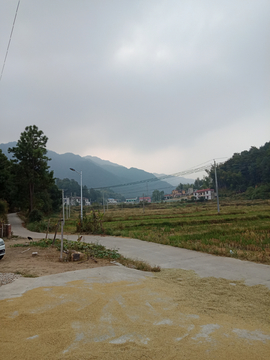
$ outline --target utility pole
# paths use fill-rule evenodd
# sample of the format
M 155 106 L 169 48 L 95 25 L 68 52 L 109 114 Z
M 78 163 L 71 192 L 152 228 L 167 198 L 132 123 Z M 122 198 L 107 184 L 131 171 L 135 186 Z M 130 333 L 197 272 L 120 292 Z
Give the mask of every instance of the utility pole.
M 104 190 L 103 193 L 103 211 L 105 215 L 105 208 L 104 195 Z
M 63 216 L 63 222 L 65 219 L 65 208 L 64 205 L 65 207 L 64 198 L 64 191 L 62 188 L 62 202 Z
M 83 223 L 83 201 L 82 186 L 82 169 L 80 174 L 81 176 L 81 223 Z
M 68 198 L 65 199 L 67 199 L 66 206 L 66 219 L 68 219 L 69 218 L 68 213 L 68 209 L 69 205 L 68 202 Z
M 216 191 L 217 201 L 217 205 L 218 215 L 220 211 L 219 202 L 218 187 L 217 175 L 216 164 L 215 160 L 214 159 L 215 176 Z
M 143 196 L 143 214 L 145 212 L 144 203 L 144 193 Z
M 62 261 L 63 253 L 63 231 L 64 223 L 64 219 L 62 219 L 61 222 L 61 247 L 60 258 Z
M 82 169 L 81 172 L 79 172 L 72 168 L 70 168 L 70 170 L 75 172 L 80 175 L 81 185 L 81 223 L 83 223 L 83 203 L 82 188 Z
M 61 221 L 61 247 L 60 258 L 62 261 L 63 251 L 63 231 L 65 219 L 64 198 L 64 191 L 62 188 L 62 201 L 63 213 L 63 217 Z

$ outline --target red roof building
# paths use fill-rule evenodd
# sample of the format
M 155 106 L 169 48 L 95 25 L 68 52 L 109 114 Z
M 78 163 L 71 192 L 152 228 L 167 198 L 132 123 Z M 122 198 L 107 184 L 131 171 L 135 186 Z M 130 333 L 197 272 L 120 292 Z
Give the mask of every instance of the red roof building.
M 213 200 L 215 195 L 214 194 L 214 189 L 206 188 L 208 189 L 195 190 L 193 193 L 193 195 L 196 199 L 197 201 L 200 198 L 204 197 L 207 200 Z

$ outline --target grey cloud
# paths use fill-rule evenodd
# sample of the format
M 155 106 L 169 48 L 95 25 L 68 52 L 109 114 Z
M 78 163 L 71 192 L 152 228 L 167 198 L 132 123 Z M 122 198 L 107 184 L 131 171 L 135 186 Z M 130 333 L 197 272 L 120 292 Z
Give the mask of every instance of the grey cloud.
M 101 148 L 107 150 L 109 160 L 118 161 L 109 158 L 113 148 L 118 154 L 128 150 L 134 160 L 137 154 L 159 154 L 161 150 L 178 149 L 179 153 L 191 148 L 198 154 L 198 141 L 210 132 L 224 131 L 223 148 L 228 137 L 226 130 L 235 125 L 240 126 L 254 117 L 254 125 L 267 128 L 269 112 L 269 23 L 270 3 L 264 0 L 230 1 L 123 1 L 36 1 L 28 0 L 21 3 L 4 76 L 0 85 L 0 116 L 11 125 L 0 134 L 0 142 L 17 140 L 19 127 L 22 132 L 25 126 L 36 123 L 50 139 L 49 145 L 53 151 L 83 153 L 87 150 L 98 157 Z M 4 0 L 0 0 L 0 13 L 6 13 L 3 17 L 3 30 L 0 34 L 0 61 L 4 53 L 17 1 L 11 1 L 8 6 Z M 235 141 L 229 145 L 232 154 L 237 146 Z M 264 143 L 265 135 L 253 141 Z M 201 161 L 206 160 L 200 150 Z

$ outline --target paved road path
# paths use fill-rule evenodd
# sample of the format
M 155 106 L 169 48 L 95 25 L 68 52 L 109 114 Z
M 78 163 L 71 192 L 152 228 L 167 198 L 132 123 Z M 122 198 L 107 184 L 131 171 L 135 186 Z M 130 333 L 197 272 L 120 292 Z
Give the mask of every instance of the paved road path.
M 153 265 L 158 265 L 162 268 L 179 268 L 187 270 L 194 270 L 199 276 L 204 277 L 212 276 L 219 278 L 219 277 L 234 280 L 245 280 L 246 285 L 253 285 L 262 284 L 266 286 L 270 289 L 270 266 L 231 258 L 221 257 L 184 249 L 142 241 L 135 239 L 106 236 L 96 236 L 86 235 L 83 240 L 86 242 L 97 242 L 111 249 L 116 248 L 124 256 L 146 261 Z M 31 232 L 22 227 L 21 221 L 16 214 L 9 214 L 8 218 L 12 228 L 13 234 L 25 237 L 30 236 L 35 239 L 44 238 L 46 234 Z M 77 235 L 64 235 L 69 240 L 77 240 Z M 54 236 L 51 233 L 50 237 Z

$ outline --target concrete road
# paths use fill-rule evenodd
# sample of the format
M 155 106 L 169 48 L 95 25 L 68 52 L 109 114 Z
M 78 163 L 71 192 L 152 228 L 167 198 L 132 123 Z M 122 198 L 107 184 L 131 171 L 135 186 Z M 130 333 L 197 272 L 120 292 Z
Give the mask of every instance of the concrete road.
M 123 238 L 108 236 L 98 236 L 84 235 L 83 241 L 88 242 L 97 242 L 111 249 L 118 249 L 121 254 L 128 257 L 145 261 L 153 265 L 158 265 L 162 268 L 178 268 L 186 270 L 192 270 L 202 277 L 207 277 L 212 276 L 218 278 L 223 278 L 231 280 L 244 280 L 247 285 L 254 285 L 261 284 L 267 286 L 270 290 L 270 266 L 255 263 L 247 261 L 243 261 L 233 258 L 221 257 L 184 249 L 142 241 L 137 239 Z M 44 238 L 46 234 L 31 232 L 22 227 L 21 219 L 15 214 L 9 214 L 8 218 L 12 228 L 13 234 L 25 237 L 30 236 L 35 239 Z M 69 240 L 76 240 L 78 235 L 64 235 Z M 51 233 L 50 237 L 54 236 Z

